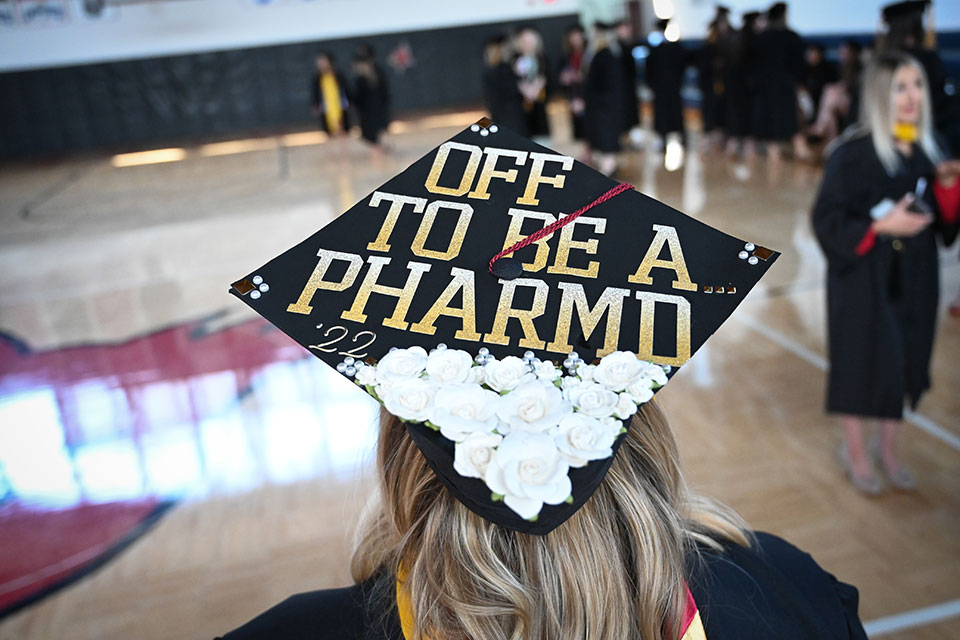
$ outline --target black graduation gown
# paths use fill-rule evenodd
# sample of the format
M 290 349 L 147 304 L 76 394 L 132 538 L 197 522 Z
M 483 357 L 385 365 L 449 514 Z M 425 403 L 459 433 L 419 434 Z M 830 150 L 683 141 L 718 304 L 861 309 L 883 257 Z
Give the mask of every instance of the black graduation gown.
M 721 102 L 722 95 L 717 92 L 719 75 L 718 71 L 719 55 L 716 43 L 707 41 L 697 52 L 698 86 L 701 93 L 701 118 L 704 132 L 723 127 L 725 120 L 724 108 Z
M 836 82 L 838 78 L 838 73 L 836 65 L 826 60 L 822 60 L 819 64 L 813 66 L 806 64 L 804 66 L 804 86 L 812 99 L 814 108 L 814 112 L 811 118 L 811 122 L 816 120 L 817 114 L 819 110 L 821 99 L 824 89 L 828 84 Z
M 939 233 L 947 243 L 952 242 L 956 229 L 943 223 L 932 193 L 936 169 L 916 144 L 910 158 L 901 157 L 903 165 L 895 176 L 888 176 L 877 156 L 870 136 L 860 136 L 841 143 L 829 158 L 813 208 L 813 228 L 828 261 L 827 299 L 830 365 L 826 405 L 828 412 L 883 418 L 901 418 L 905 396 L 915 405 L 924 391 L 930 387 L 929 368 L 936 323 L 939 283 L 936 237 Z M 926 178 L 928 185 L 924 199 L 937 214 L 938 221 L 913 238 L 893 239 L 879 236 L 870 251 L 859 257 L 855 251 L 871 225 L 870 209 L 886 197 L 896 201 L 909 192 L 914 192 L 919 177 Z
M 756 547 L 750 549 L 728 544 L 722 553 L 705 549 L 698 560 L 690 560 L 688 583 L 698 607 L 708 640 L 842 640 L 846 639 L 867 640 L 857 613 L 858 593 L 854 587 L 840 582 L 818 566 L 810 556 L 775 536 L 759 532 Z M 223 640 L 325 640 L 404 640 L 396 609 L 394 577 L 385 576 L 351 587 L 311 592 L 294 596 L 223 637 Z
M 386 129 L 390 122 L 389 99 L 389 93 L 386 79 L 381 69 L 376 67 L 377 82 L 373 82 L 365 76 L 358 76 L 355 81 L 353 99 L 360 122 L 361 132 L 364 139 L 374 144 L 378 142 L 380 134 Z
M 485 103 L 491 118 L 495 122 L 523 136 L 529 136 L 523 104 L 523 99 L 517 85 L 517 79 L 512 66 L 507 62 L 502 62 L 494 66 L 489 66 L 485 69 L 483 79 Z
M 603 48 L 596 52 L 590 61 L 583 87 L 586 113 L 585 117 L 587 141 L 592 150 L 608 153 L 620 151 L 619 137 L 623 129 L 622 121 L 623 115 L 623 102 L 621 94 L 622 70 L 618 59 L 609 48 Z
M 637 71 L 636 62 L 633 56 L 633 43 L 620 41 L 620 53 L 619 58 L 621 77 L 621 97 L 623 108 L 623 112 L 621 124 L 622 130 L 625 132 L 640 124 L 637 94 Z
M 757 35 L 754 42 L 756 59 L 757 99 L 761 117 L 758 126 L 757 137 L 763 140 L 780 141 L 788 140 L 799 131 L 799 119 L 796 89 L 802 78 L 803 58 L 803 43 L 799 36 L 790 29 L 779 28 L 763 31 Z
M 661 136 L 673 132 L 683 132 L 683 105 L 681 92 L 687 60 L 686 50 L 678 42 L 664 41 L 651 49 L 646 61 L 646 82 L 654 94 L 654 128 Z
M 318 122 L 320 130 L 330 133 L 325 114 L 325 106 L 322 98 L 320 86 L 320 74 L 315 72 L 312 81 L 312 106 L 318 110 Z M 343 116 L 343 130 L 346 131 L 350 128 L 349 105 L 349 101 L 347 93 L 347 85 L 343 76 L 339 73 L 335 73 L 336 78 L 340 93 Z

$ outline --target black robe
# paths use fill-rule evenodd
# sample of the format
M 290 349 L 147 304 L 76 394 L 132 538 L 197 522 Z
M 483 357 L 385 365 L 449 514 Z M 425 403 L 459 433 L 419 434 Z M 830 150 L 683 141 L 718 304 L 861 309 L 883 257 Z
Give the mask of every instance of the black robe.
M 654 129 L 663 136 L 670 132 L 684 132 L 683 111 L 683 103 L 681 93 L 688 55 L 685 49 L 679 43 L 666 40 L 652 48 L 646 60 L 646 81 L 654 95 Z
M 585 106 L 585 118 L 587 141 L 592 150 L 608 153 L 620 151 L 619 138 L 623 128 L 623 102 L 621 93 L 622 75 L 622 68 L 617 56 L 608 48 L 603 48 L 596 52 L 590 61 L 583 87 Z
M 824 640 L 867 639 L 857 614 L 858 594 L 855 588 L 841 582 L 819 567 L 811 557 L 776 536 L 759 532 L 756 547 L 748 549 L 729 543 L 722 552 L 703 550 L 699 557 L 691 559 L 688 571 L 688 584 L 697 604 L 708 640 Z M 349 639 L 366 640 L 404 640 L 396 607 L 394 577 L 390 575 L 351 587 L 304 593 L 290 598 L 225 636 L 223 640 Z
M 356 76 L 352 99 L 359 118 L 362 136 L 366 141 L 376 144 L 379 140 L 380 135 L 388 126 L 390 121 L 389 92 L 386 79 L 381 69 L 377 66 L 375 70 L 377 78 L 376 82 L 362 75 Z
M 485 67 L 483 78 L 485 104 L 492 120 L 500 126 L 503 126 L 525 137 L 529 137 L 522 96 L 517 85 L 517 78 L 511 64 L 507 62 L 502 62 L 494 66 Z
M 829 158 L 813 208 L 813 228 L 828 261 L 827 300 L 830 363 L 826 407 L 829 412 L 870 417 L 901 419 L 905 396 L 915 405 L 924 391 L 930 387 L 929 368 L 936 323 L 939 283 L 936 237 L 939 233 L 947 243 L 952 242 L 956 229 L 943 223 L 933 196 L 935 167 L 916 144 L 910 158 L 899 156 L 903 165 L 895 176 L 888 176 L 877 155 L 870 136 L 860 136 L 841 143 Z M 870 209 L 886 197 L 895 202 L 907 193 L 915 191 L 920 176 L 928 181 L 924 199 L 937 214 L 937 222 L 914 237 L 896 239 L 878 236 L 873 247 L 862 256 L 856 253 L 871 224 Z
M 626 41 L 619 41 L 620 51 L 619 59 L 621 76 L 621 96 L 623 111 L 621 124 L 622 130 L 625 132 L 640 124 L 637 91 L 637 68 L 635 59 L 632 52 L 634 45 Z
M 785 27 L 760 32 L 755 38 L 754 45 L 756 60 L 757 101 L 761 118 L 758 124 L 757 137 L 763 140 L 778 141 L 787 141 L 799 131 L 799 117 L 796 88 L 802 82 L 803 56 L 803 42 L 796 33 Z

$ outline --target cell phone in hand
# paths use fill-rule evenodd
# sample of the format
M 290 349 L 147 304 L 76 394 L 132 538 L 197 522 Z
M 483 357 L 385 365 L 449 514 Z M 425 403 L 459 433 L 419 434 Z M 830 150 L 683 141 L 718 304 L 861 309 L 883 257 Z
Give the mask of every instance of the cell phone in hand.
M 915 188 L 913 201 L 907 208 L 910 212 L 921 214 L 932 214 L 934 213 L 931 207 L 923 198 L 925 192 L 927 187 L 927 181 L 925 177 L 920 177 Z

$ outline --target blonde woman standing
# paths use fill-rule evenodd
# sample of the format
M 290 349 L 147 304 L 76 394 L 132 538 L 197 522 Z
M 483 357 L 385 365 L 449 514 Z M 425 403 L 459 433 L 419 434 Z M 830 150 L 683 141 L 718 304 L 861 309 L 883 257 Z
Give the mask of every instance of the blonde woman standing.
M 929 366 L 935 330 L 938 296 L 937 235 L 950 243 L 956 233 L 959 162 L 946 160 L 934 137 L 929 91 L 922 67 L 916 60 L 902 53 L 883 53 L 870 64 L 865 74 L 859 124 L 844 134 L 830 156 L 813 209 L 813 227 L 828 261 L 827 287 L 830 367 L 826 405 L 828 412 L 839 415 L 846 439 L 841 452 L 848 474 L 854 485 L 867 494 L 880 494 L 888 483 L 898 489 L 913 489 L 916 480 L 901 461 L 897 444 L 905 398 L 914 407 L 930 385 Z M 879 422 L 879 437 L 868 446 L 864 430 L 873 419 Z M 877 473 L 872 456 L 883 474 Z

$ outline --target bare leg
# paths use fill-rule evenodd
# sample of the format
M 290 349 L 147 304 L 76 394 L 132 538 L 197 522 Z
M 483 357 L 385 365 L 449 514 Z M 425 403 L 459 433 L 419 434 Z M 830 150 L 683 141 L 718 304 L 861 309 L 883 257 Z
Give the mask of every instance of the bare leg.
M 792 143 L 795 159 L 802 161 L 806 161 L 810 159 L 811 155 L 810 151 L 803 133 L 798 133 L 792 137 Z
M 840 419 L 845 435 L 845 441 L 842 453 L 847 472 L 852 483 L 860 490 L 869 494 L 879 493 L 883 488 L 883 483 L 875 470 L 867 449 L 864 431 L 865 423 L 864 419 L 858 416 L 844 415 Z
M 913 489 L 916 483 L 912 474 L 902 463 L 899 457 L 897 439 L 902 421 L 891 419 L 880 420 L 880 436 L 879 457 L 884 470 L 891 484 L 902 489 Z

